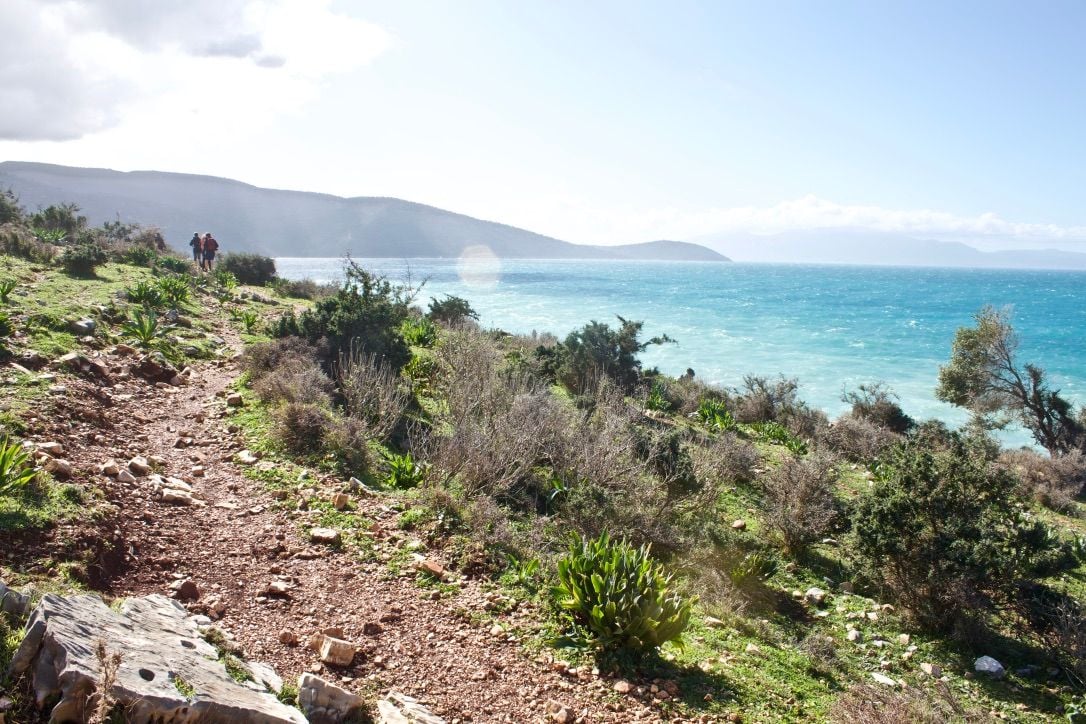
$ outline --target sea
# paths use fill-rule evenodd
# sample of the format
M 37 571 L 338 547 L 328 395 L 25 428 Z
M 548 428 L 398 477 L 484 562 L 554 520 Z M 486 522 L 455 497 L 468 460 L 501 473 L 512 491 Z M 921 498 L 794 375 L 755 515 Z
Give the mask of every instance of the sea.
M 644 338 L 667 334 L 676 343 L 650 347 L 640 356 L 645 366 L 676 376 L 691 368 L 703 382 L 730 387 L 740 386 L 745 375 L 797 378 L 801 398 L 833 417 L 847 410 L 842 393 L 864 383 L 883 382 L 893 390 L 906 412 L 917 419 L 938 418 L 954 426 L 967 420 L 967 414 L 934 398 L 939 367 L 947 362 L 956 329 L 972 323 L 974 314 L 985 305 L 1009 308 L 1020 341 L 1019 359 L 1045 368 L 1053 386 L 1075 403 L 1086 403 L 1086 272 L 1072 271 L 695 262 L 545 260 L 502 260 L 487 256 L 470 259 L 354 259 L 363 268 L 394 280 L 423 285 L 416 302 L 424 308 L 431 298 L 455 295 L 469 300 L 483 326 L 524 334 L 548 332 L 561 338 L 592 320 L 618 325 L 618 317 L 644 322 Z M 343 280 L 343 258 L 277 258 L 277 270 L 284 278 L 334 282 Z M 1001 436 L 1006 445 L 1029 444 L 1028 433 L 1012 430 Z

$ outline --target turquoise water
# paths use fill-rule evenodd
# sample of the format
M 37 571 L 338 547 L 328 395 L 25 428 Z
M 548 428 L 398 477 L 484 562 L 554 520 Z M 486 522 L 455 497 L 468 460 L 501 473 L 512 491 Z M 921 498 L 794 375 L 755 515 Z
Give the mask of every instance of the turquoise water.
M 1066 396 L 1081 403 L 1086 397 L 1086 272 L 870 267 L 685 262 L 485 261 L 364 259 L 359 264 L 392 278 L 427 279 L 419 302 L 448 293 L 467 298 L 480 314 L 480 323 L 514 332 L 549 331 L 561 336 L 593 319 L 614 323 L 616 315 L 644 321 L 646 336 L 665 333 L 679 343 L 651 348 L 642 355 L 645 364 L 677 376 L 690 366 L 703 381 L 734 387 L 745 374 L 774 375 L 781 373 L 800 380 L 802 398 L 833 416 L 843 411 L 842 388 L 883 380 L 901 397 L 903 406 L 912 416 L 962 422 L 965 415 L 933 398 L 938 369 L 948 358 L 955 329 L 971 322 L 971 315 L 984 304 L 1013 307 L 1013 322 L 1021 340 L 1021 358 L 1043 366 Z M 342 259 L 276 259 L 280 274 L 288 278 L 341 279 Z M 1026 437 L 1014 435 L 1007 442 L 1024 442 Z

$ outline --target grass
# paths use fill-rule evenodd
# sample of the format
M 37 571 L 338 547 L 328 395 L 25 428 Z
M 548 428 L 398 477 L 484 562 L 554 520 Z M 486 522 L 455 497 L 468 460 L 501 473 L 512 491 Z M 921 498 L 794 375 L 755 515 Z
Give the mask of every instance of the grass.
M 39 481 L 23 489 L 0 495 L 0 534 L 10 534 L 22 531 L 47 529 L 62 521 L 87 517 L 86 494 L 80 486 L 69 484 L 58 484 L 48 480 L 46 476 L 39 476 Z
M 182 677 L 179 675 L 173 675 L 173 681 L 174 687 L 187 699 L 191 700 L 195 697 L 197 692 L 193 686 Z

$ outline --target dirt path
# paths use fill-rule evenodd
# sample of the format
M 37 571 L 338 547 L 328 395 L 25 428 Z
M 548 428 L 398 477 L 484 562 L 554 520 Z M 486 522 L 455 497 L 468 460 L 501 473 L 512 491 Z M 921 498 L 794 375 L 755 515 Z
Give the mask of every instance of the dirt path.
M 520 609 L 492 618 L 480 581 L 463 580 L 460 593 L 437 601 L 411 577 L 389 577 L 386 565 L 325 546 L 314 546 L 302 537 L 306 512 L 280 510 L 268 489 L 246 476 L 235 459 L 243 441 L 229 431 L 224 394 L 239 372 L 234 362 L 218 362 L 195 366 L 188 386 L 151 385 L 135 377 L 95 391 L 88 383 L 70 391 L 74 407 L 98 408 L 110 424 L 76 422 L 66 436 L 77 473 L 92 475 L 118 507 L 113 535 L 116 557 L 100 584 L 115 596 L 168 593 L 172 582 L 189 577 L 199 589 L 199 599 L 187 604 L 195 612 L 220 613 L 219 624 L 235 636 L 249 658 L 272 664 L 286 682 L 309 670 L 369 696 L 395 689 L 414 696 L 450 722 L 605 721 L 658 721 L 659 708 L 613 691 L 614 682 L 587 671 L 565 671 L 546 654 L 532 658 L 508 631 L 532 627 L 542 614 Z M 157 500 L 148 475 L 126 484 L 99 474 L 98 467 L 110 457 L 123 464 L 136 455 L 159 459 L 159 473 L 185 480 L 204 507 L 167 504 Z M 329 627 L 341 627 L 344 637 L 362 648 L 353 665 L 342 668 L 325 667 L 305 644 L 310 636 Z M 398 543 L 381 531 L 394 529 L 396 514 L 380 496 L 353 496 L 352 504 L 375 525 L 379 551 L 389 552 Z M 286 594 L 267 594 L 272 581 L 284 582 Z M 107 353 L 101 358 L 117 369 L 122 360 Z M 556 713 L 547 712 L 550 699 L 566 708 Z M 192 447 L 176 447 L 179 437 L 197 441 Z M 235 349 L 239 341 L 224 328 L 223 335 Z

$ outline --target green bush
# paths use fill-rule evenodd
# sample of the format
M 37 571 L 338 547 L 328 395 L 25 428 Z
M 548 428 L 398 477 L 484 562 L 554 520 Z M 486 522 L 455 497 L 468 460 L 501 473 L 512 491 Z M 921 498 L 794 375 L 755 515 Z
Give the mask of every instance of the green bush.
M 983 450 L 976 450 L 976 443 L 955 433 L 940 432 L 936 434 L 916 434 L 893 450 L 879 469 L 875 486 L 856 502 L 853 517 L 853 547 L 868 576 L 885 587 L 922 625 L 937 631 L 950 631 L 970 612 L 978 615 L 995 604 L 1012 598 L 1021 583 L 1045 571 L 1059 552 L 1054 538 L 1043 524 L 1032 518 L 1015 494 L 1018 481 L 1003 467 L 991 464 Z
M 0 441 L 0 495 L 5 494 L 16 493 L 29 485 L 36 475 L 30 455 L 25 451 L 21 445 L 5 435 Z
M 598 647 L 607 650 L 622 650 L 635 653 L 651 651 L 668 641 L 677 640 L 688 625 L 693 601 L 682 596 L 672 588 L 672 576 L 650 557 L 648 545 L 637 549 L 624 541 L 612 542 L 605 532 L 597 539 L 579 538 L 572 543 L 569 552 L 558 563 L 558 584 L 553 591 L 559 608 L 571 615 L 573 627 L 567 639 L 573 643 Z
M 0 312 L 0 338 L 6 338 L 11 336 L 14 331 L 14 326 L 8 314 L 4 312 Z
M 423 318 L 413 319 L 409 318 L 404 320 L 400 329 L 403 339 L 410 345 L 414 346 L 429 347 L 433 345 L 436 339 L 436 329 L 433 323 L 428 319 L 424 317 Z
M 430 319 L 451 324 L 459 323 L 467 319 L 478 320 L 478 315 L 467 300 L 457 296 L 445 295 L 444 299 L 434 299 L 429 302 L 429 308 L 427 315 Z
M 158 256 L 154 249 L 142 246 L 133 246 L 124 250 L 119 256 L 120 261 L 124 263 L 151 268 L 155 266 Z
M 69 274 L 80 276 L 93 276 L 96 268 L 106 262 L 108 258 L 106 251 L 96 243 L 78 243 L 65 249 L 60 258 L 60 263 Z
M 272 289 L 277 295 L 310 300 L 327 297 L 334 294 L 336 287 L 330 284 L 319 284 L 311 279 L 289 280 L 277 277 L 271 283 Z
M 270 283 L 276 278 L 276 269 L 274 259 L 257 254 L 249 253 L 231 253 L 223 256 L 219 263 L 219 268 L 232 273 L 241 284 L 264 286 Z
M 280 318 L 271 331 L 276 337 L 299 336 L 313 344 L 325 339 L 327 344 L 323 349 L 326 364 L 330 365 L 346 354 L 363 352 L 388 365 L 398 372 L 411 356 L 410 349 L 400 333 L 400 326 L 407 317 L 413 291 L 372 274 L 351 262 L 346 271 L 347 279 L 335 295 L 319 301 L 311 308 L 297 315 L 292 311 Z
M 161 255 L 157 257 L 156 268 L 169 272 L 180 274 L 191 272 L 192 262 L 186 259 L 175 256 Z
M 674 341 L 665 335 L 642 342 L 638 339 L 644 323 L 618 318 L 621 326 L 616 330 L 603 323 L 592 321 L 579 330 L 570 333 L 562 343 L 546 353 L 557 356 L 556 377 L 573 394 L 583 395 L 593 387 L 601 376 L 609 378 L 625 391 L 632 391 L 641 377 L 641 363 L 636 355 L 650 346 Z

